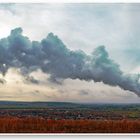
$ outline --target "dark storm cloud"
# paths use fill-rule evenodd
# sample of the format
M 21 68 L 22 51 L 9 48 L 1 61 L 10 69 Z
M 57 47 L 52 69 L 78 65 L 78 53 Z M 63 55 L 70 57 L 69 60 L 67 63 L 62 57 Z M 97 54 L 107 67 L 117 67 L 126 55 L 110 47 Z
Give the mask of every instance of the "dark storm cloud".
M 34 83 L 39 83 L 30 77 L 29 79 L 28 75 L 32 72 L 40 68 L 43 72 L 51 74 L 50 81 L 61 83 L 62 80 L 67 78 L 84 80 L 89 81 L 93 80 L 96 82 L 102 82 L 109 85 L 114 86 L 118 86 L 123 89 L 131 91 L 135 93 L 140 97 L 140 92 L 139 75 L 126 75 L 120 70 L 119 66 L 114 61 L 110 59 L 108 54 L 104 46 L 99 46 L 93 51 L 91 55 L 86 55 L 82 50 L 76 51 L 72 51 L 67 48 L 59 38 L 52 33 L 48 34 L 48 36 L 40 42 L 35 41 L 31 42 L 28 38 L 22 35 L 22 28 L 17 28 L 12 30 L 10 35 L 6 38 L 0 40 L 0 70 L 3 75 L 5 75 L 8 69 L 12 67 L 20 68 L 21 73 L 25 76 L 27 80 Z

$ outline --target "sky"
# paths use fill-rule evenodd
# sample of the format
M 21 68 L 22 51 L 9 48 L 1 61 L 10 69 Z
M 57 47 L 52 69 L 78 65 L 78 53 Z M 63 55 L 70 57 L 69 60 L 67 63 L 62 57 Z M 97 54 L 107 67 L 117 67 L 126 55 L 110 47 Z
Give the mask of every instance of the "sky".
M 139 51 L 140 53 L 140 27 L 139 29 L 140 21 L 139 15 L 140 13 L 140 4 L 88 4 L 85 3 L 81 4 L 72 3 L 68 4 L 61 3 L 57 4 L 42 3 L 38 4 L 22 4 L 10 3 L 8 4 L 0 4 L 0 76 L 0 100 L 25 101 L 54 101 L 73 102 L 96 103 L 139 103 L 140 99 L 140 82 L 139 80 L 140 66 L 139 62 L 140 58 Z

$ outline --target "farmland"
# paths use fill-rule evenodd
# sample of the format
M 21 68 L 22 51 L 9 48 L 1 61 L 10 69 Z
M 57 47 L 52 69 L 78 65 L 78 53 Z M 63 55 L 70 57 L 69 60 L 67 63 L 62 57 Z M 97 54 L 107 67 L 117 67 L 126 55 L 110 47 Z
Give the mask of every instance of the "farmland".
M 86 104 L 60 103 L 54 102 L 38 103 L 16 102 L 0 102 L 0 133 L 140 133 L 140 104 Z
M 37 117 L 27 117 L 23 118 L 11 117 L 7 117 L 3 118 L 0 118 L 0 132 L 3 133 L 139 133 L 140 131 L 140 121 L 138 120 L 48 120 L 43 118 Z

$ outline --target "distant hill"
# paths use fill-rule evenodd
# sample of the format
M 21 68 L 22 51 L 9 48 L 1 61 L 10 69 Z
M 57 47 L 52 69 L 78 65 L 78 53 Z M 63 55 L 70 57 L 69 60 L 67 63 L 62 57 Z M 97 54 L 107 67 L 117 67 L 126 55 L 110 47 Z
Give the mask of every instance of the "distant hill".
M 0 101 L 0 109 L 5 109 L 5 108 L 9 109 L 16 108 L 34 108 L 32 109 L 36 108 L 34 109 L 39 108 L 37 109 L 44 108 L 73 108 L 85 106 L 83 105 L 74 103 L 64 102 L 28 102 L 12 101 Z
M 0 101 L 0 109 L 41 109 L 54 108 L 67 109 L 65 108 L 74 109 L 91 109 L 104 111 L 105 110 L 116 110 L 114 109 L 121 110 L 139 110 L 140 112 L 140 104 L 94 104 L 96 103 L 92 104 L 77 103 L 65 102 L 28 102 L 12 101 Z

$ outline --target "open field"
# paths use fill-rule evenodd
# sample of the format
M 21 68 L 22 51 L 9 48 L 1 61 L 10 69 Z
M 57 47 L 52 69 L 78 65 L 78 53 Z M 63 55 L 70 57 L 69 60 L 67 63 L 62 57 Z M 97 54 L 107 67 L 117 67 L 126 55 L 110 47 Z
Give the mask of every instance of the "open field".
M 39 103 L 17 102 L 0 102 L 1 106 L 0 107 L 0 133 L 140 133 L 140 104 L 116 104 L 118 105 L 112 104 L 83 104 L 61 103 L 52 102 L 48 103 Z
M 72 103 L 54 102 L 0 102 L 0 117 L 6 117 L 8 116 L 21 118 L 26 117 L 41 117 L 46 119 L 57 120 L 119 120 L 128 119 L 139 120 L 140 118 L 140 104 L 76 104 Z
M 31 117 L 22 118 L 12 117 L 3 117 L 5 118 L 0 118 L 0 132 L 3 133 L 139 133 L 140 131 L 140 120 L 48 120 L 43 118 Z
M 140 118 L 140 112 L 137 110 L 107 110 L 101 111 L 103 110 L 86 109 L 74 108 L 76 109 L 66 108 L 49 108 L 47 109 L 0 109 L 0 117 L 7 117 L 7 116 L 20 118 L 29 117 L 40 117 L 45 119 L 58 120 L 125 120 L 123 119 L 139 120 Z

